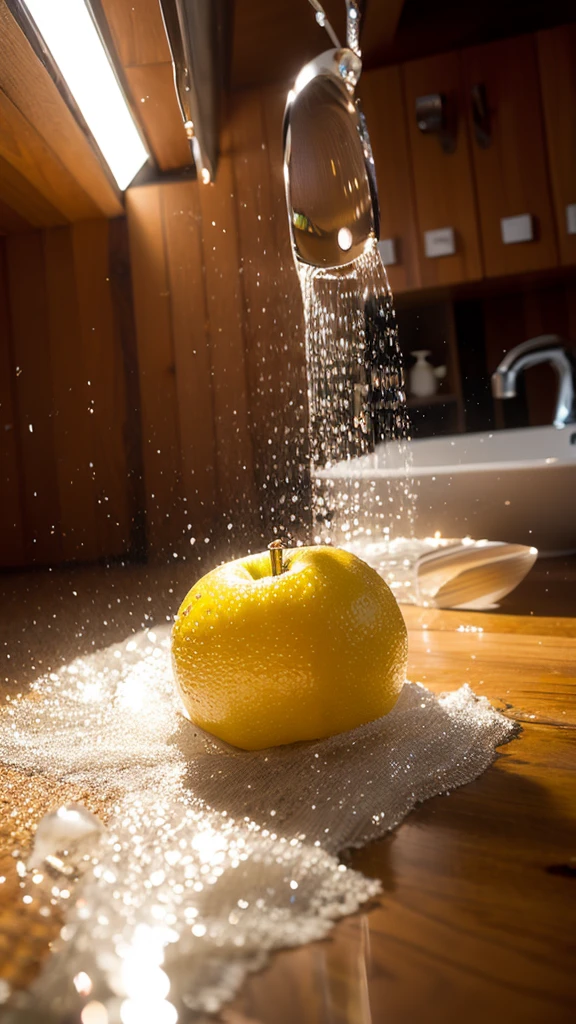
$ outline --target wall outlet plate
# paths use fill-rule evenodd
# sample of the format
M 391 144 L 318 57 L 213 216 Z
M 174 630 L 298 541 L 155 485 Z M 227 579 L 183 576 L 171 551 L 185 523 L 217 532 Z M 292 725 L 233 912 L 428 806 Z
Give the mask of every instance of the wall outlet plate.
M 455 254 L 456 250 L 456 246 L 455 233 L 452 227 L 444 228 L 426 231 L 424 234 L 424 242 L 425 254 L 427 258 L 436 258 Z
M 501 236 L 504 244 L 516 244 L 524 242 L 533 241 L 535 236 L 534 227 L 534 221 L 531 214 L 523 214 L 517 216 L 501 218 Z
M 398 260 L 396 241 L 392 238 L 386 238 L 388 239 L 383 239 L 378 242 L 378 248 L 383 263 L 385 267 L 397 264 Z

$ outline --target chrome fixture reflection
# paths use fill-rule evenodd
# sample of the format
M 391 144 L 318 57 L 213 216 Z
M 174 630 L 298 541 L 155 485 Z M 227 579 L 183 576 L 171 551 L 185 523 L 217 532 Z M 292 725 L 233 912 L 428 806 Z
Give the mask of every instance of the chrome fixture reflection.
M 437 136 L 444 153 L 449 154 L 454 153 L 456 142 L 456 126 L 454 122 L 454 112 L 446 96 L 438 93 L 421 96 L 416 98 L 415 105 L 416 122 L 419 130 L 424 134 Z
M 362 69 L 360 56 L 359 35 L 363 3 L 347 0 L 347 46 L 326 50 L 302 69 L 288 98 L 284 121 L 284 167 L 288 212 L 293 249 L 296 259 L 312 266 L 334 268 L 349 264 L 363 253 L 367 240 L 379 234 L 379 214 L 373 158 L 366 126 L 355 91 Z M 321 6 L 313 1 L 312 6 L 322 18 Z
M 576 422 L 576 360 L 568 342 L 557 335 L 545 334 L 528 340 L 510 350 L 504 357 L 492 376 L 492 392 L 494 397 L 502 399 L 515 397 L 518 374 L 530 367 L 544 363 L 550 363 L 558 374 L 559 384 L 557 401 L 553 423 L 557 428 Z
M 172 58 L 175 86 L 185 130 L 199 178 L 205 185 L 214 180 L 217 170 L 222 99 L 227 73 L 228 45 L 231 23 L 231 5 L 225 0 L 159 0 Z

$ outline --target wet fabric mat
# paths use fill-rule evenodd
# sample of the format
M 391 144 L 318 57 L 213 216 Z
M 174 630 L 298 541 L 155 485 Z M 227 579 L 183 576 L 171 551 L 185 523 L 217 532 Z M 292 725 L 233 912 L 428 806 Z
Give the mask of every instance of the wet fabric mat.
M 46 966 L 28 993 L 14 995 L 8 1020 L 59 1020 L 91 1002 L 101 1005 L 103 1022 L 171 1024 L 215 1011 L 236 992 L 247 972 L 264 965 L 268 951 L 324 937 L 337 919 L 352 912 L 379 891 L 379 883 L 347 868 L 338 858 L 340 851 L 367 843 L 395 827 L 417 803 L 473 780 L 493 762 L 498 746 L 514 737 L 518 727 L 465 687 L 439 698 L 418 683 L 406 683 L 395 708 L 385 718 L 327 740 L 250 753 L 217 742 L 182 717 L 172 685 L 168 626 L 103 650 L 36 681 L 30 695 L 12 702 L 0 715 L 0 757 L 6 766 L 84 786 L 110 800 L 111 814 L 107 829 L 96 828 L 80 807 L 69 812 L 74 828 L 66 840 L 66 816 L 47 822 L 33 862 L 24 850 L 18 866 L 31 911 L 41 903 L 44 913 L 65 913 L 65 925 Z

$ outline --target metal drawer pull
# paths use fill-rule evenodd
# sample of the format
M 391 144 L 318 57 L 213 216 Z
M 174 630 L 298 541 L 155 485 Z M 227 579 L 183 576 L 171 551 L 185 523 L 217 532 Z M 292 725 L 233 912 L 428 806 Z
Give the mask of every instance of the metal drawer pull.
M 417 97 L 415 103 L 416 120 L 419 130 L 424 134 L 434 134 L 438 136 L 443 151 L 448 154 L 454 152 L 456 143 L 454 127 L 450 114 L 449 105 L 446 97 L 442 94 L 436 93 Z
M 436 258 L 444 256 L 454 255 L 456 251 L 456 241 L 454 229 L 451 227 L 444 228 L 426 231 L 424 234 L 424 240 L 425 254 L 427 258 Z

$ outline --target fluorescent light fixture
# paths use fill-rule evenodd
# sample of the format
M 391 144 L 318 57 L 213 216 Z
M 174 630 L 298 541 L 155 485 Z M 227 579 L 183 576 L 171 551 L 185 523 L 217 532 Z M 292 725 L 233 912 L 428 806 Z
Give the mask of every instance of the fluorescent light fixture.
M 120 189 L 125 190 L 148 158 L 147 153 L 96 27 L 84 0 L 23 0 L 70 90 Z

